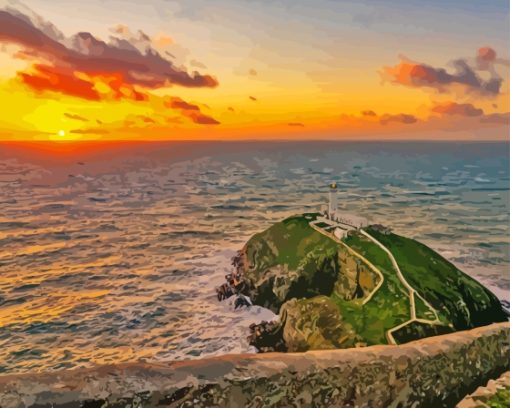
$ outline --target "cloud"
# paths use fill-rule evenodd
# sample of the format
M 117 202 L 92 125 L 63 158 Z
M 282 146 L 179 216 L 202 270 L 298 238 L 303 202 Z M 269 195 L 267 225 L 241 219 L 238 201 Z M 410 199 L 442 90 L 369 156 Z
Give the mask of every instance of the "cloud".
M 477 64 L 470 64 L 466 59 L 457 59 L 452 62 L 453 72 L 449 72 L 443 68 L 437 68 L 424 63 L 413 62 L 404 58 L 395 66 L 383 68 L 383 78 L 393 83 L 411 87 L 426 87 L 435 89 L 440 92 L 444 92 L 448 91 L 455 86 L 462 86 L 469 93 L 474 93 L 486 96 L 496 96 L 500 93 L 503 80 L 496 72 L 494 68 L 494 64 L 496 60 L 496 53 L 491 47 L 484 47 L 479 50 L 476 60 Z M 478 75 L 477 70 L 486 70 L 490 72 L 490 78 L 484 79 Z
M 88 122 L 88 119 L 82 116 L 76 114 L 68 113 L 64 113 L 64 116 L 70 119 L 79 121 Z
M 41 92 L 48 91 L 57 92 L 84 99 L 94 101 L 109 99 L 130 99 L 136 101 L 144 101 L 148 99 L 148 95 L 135 89 L 132 85 L 124 83 L 120 75 L 112 74 L 108 76 L 98 75 L 92 77 L 85 74 L 81 74 L 76 72 L 71 72 L 65 67 L 54 66 L 38 64 L 34 64 L 29 71 L 22 71 L 18 72 L 17 76 L 19 80 L 37 92 Z
M 199 61 L 194 59 L 192 59 L 189 63 L 189 65 L 196 68 L 205 69 L 207 68 L 206 65 Z
M 94 87 L 94 83 L 78 78 L 66 69 L 62 69 L 45 65 L 38 64 L 33 66 L 33 72 L 18 72 L 18 77 L 22 82 L 30 87 L 37 92 L 50 91 L 60 92 L 69 95 L 89 100 L 96 101 L 101 100 L 100 95 Z
M 88 128 L 84 129 L 74 129 L 69 132 L 73 134 L 84 135 L 94 135 L 92 134 L 101 135 L 105 135 L 110 133 L 110 131 L 106 129 L 102 128 Z
M 249 96 L 249 99 L 255 102 L 256 100 L 257 102 L 257 98 L 253 96 Z
M 212 88 L 219 84 L 211 75 L 204 75 L 195 71 L 191 73 L 162 56 L 154 47 L 154 42 L 151 37 L 142 31 L 132 32 L 126 25 L 119 25 L 110 30 L 114 34 L 107 43 L 86 32 L 81 32 L 67 38 L 52 24 L 45 21 L 30 10 L 0 9 L 0 43 L 13 44 L 19 46 L 14 57 L 21 57 L 32 62 L 30 67 L 17 72 L 17 80 L 37 93 L 55 92 L 91 101 L 108 101 L 125 99 L 138 102 L 144 102 L 156 109 L 173 109 L 186 118 L 197 124 L 220 124 L 216 119 L 203 113 L 199 107 L 176 97 L 164 97 L 151 93 L 150 90 L 168 86 L 199 87 Z M 135 119 L 149 125 L 154 124 L 154 118 L 141 116 Z M 159 45 L 173 43 L 170 38 L 159 35 Z M 87 119 L 73 114 L 64 114 L 68 119 L 87 121 Z M 99 133 L 92 129 L 80 129 L 84 133 Z M 170 123 L 175 123 L 176 118 L 172 118 Z M 201 64 L 195 60 L 194 65 Z
M 361 112 L 362 116 L 369 117 L 375 117 L 378 115 L 372 110 L 365 110 Z
M 507 113 L 496 113 L 488 115 L 483 116 L 480 120 L 480 122 L 490 124 L 500 124 L 508 126 L 510 126 L 510 112 L 505 112 Z
M 469 117 L 480 116 L 484 114 L 484 110 L 477 108 L 473 105 L 469 103 L 465 103 L 447 102 L 447 103 L 435 105 L 431 110 L 433 113 L 437 113 L 441 115 L 453 115 L 464 116 Z
M 165 99 L 165 105 L 172 109 L 178 110 L 185 116 L 197 124 L 206 125 L 216 125 L 221 123 L 213 118 L 202 113 L 199 106 L 194 104 L 191 104 L 177 97 L 170 97 Z
M 152 118 L 148 116 L 140 115 L 138 115 L 138 117 L 142 122 L 152 124 L 156 123 L 156 121 Z
M 60 72 L 65 71 L 67 76 L 71 76 L 78 72 L 92 77 L 114 75 L 120 77 L 125 84 L 153 89 L 165 86 L 176 85 L 187 87 L 214 87 L 218 85 L 217 80 L 210 75 L 203 75 L 195 71 L 190 73 L 165 58 L 150 45 L 150 38 L 144 33 L 139 31 L 136 39 L 114 38 L 108 43 L 98 39 L 88 32 L 80 32 L 69 38 L 64 40 L 59 32 L 49 35 L 51 24 L 47 24 L 45 29 L 30 16 L 21 12 L 10 9 L 0 10 L 0 42 L 16 44 L 24 49 L 24 54 L 38 60 L 44 60 Z M 143 42 L 146 47 L 144 51 L 139 50 L 137 42 Z M 125 27 L 123 26 L 116 31 L 125 32 Z
M 292 122 L 288 123 L 288 126 L 293 127 L 304 127 L 305 125 L 303 123 L 299 122 Z
M 379 122 L 383 125 L 385 125 L 391 122 L 395 122 L 405 124 L 413 124 L 417 122 L 417 118 L 414 115 L 401 113 L 399 114 L 385 114 L 380 117 Z
M 250 69 L 249 71 L 249 75 L 252 76 L 257 76 L 258 74 L 256 70 L 254 69 Z
M 496 59 L 496 51 L 492 48 L 487 46 L 485 47 L 481 47 L 478 51 L 477 56 L 477 60 L 482 62 L 489 63 L 494 62 Z
M 165 34 L 160 34 L 153 39 L 154 44 L 160 48 L 164 48 L 172 45 L 175 43 L 172 37 L 169 36 Z M 200 68 L 205 68 L 205 66 L 201 66 Z

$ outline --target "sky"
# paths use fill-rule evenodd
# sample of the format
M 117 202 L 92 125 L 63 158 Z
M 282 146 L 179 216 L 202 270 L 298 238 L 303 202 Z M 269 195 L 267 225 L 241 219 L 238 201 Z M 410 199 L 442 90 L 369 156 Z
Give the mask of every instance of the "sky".
M 87 0 L 27 0 L 23 2 L 0 0 L 0 97 L 3 105 L 0 117 L 0 141 L 39 140 L 72 141 L 90 140 L 275 139 L 428 139 L 508 140 L 510 127 L 510 5 L 509 1 L 433 0 L 425 2 L 414 0 L 343 1 L 323 0 L 193 0 L 179 1 L 157 0 Z

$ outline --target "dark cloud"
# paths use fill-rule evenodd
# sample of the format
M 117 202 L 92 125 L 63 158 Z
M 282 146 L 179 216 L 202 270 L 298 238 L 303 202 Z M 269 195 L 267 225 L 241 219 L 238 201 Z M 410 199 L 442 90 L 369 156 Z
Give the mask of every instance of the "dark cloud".
M 165 105 L 169 108 L 173 109 L 178 110 L 185 116 L 191 120 L 195 123 L 205 125 L 216 125 L 221 123 L 213 118 L 202 113 L 199 106 L 194 104 L 191 104 L 177 97 L 170 97 L 165 99 Z
M 430 111 L 443 115 L 455 115 L 471 117 L 476 116 L 480 116 L 484 114 L 484 110 L 477 108 L 473 105 L 469 103 L 465 103 L 447 102 L 447 103 L 435 105 Z
M 393 122 L 405 124 L 412 124 L 417 122 L 417 118 L 413 115 L 401 113 L 402 114 L 385 114 L 380 117 L 379 122 L 384 125 Z
M 253 101 L 257 101 L 257 98 L 253 96 L 249 96 L 249 99 Z
M 422 63 L 416 63 L 405 59 L 401 59 L 400 63 L 392 67 L 385 67 L 383 70 L 383 77 L 393 83 L 413 87 L 426 87 L 433 88 L 441 92 L 447 91 L 451 86 L 460 85 L 464 87 L 466 91 L 488 96 L 495 96 L 500 93 L 503 80 L 496 72 L 494 68 L 494 63 L 496 59 L 496 52 L 487 46 L 479 50 L 477 58 L 477 62 L 476 66 L 471 66 L 466 59 L 457 59 L 452 62 L 453 72 L 449 72 L 443 68 L 438 68 Z M 490 78 L 485 80 L 478 75 L 477 70 L 486 70 L 490 72 Z
M 68 113 L 64 113 L 64 116 L 70 119 L 79 121 L 88 122 L 88 119 L 82 116 L 76 114 Z
M 233 107 L 229 107 L 226 109 L 230 112 L 235 112 L 234 108 Z
M 253 76 L 257 76 L 258 74 L 256 70 L 254 69 L 250 69 L 249 71 L 249 75 Z
M 142 115 L 138 115 L 138 120 L 139 118 L 142 122 L 147 123 L 153 124 L 157 122 L 152 118 L 148 116 Z
M 109 130 L 102 128 L 89 128 L 85 129 L 74 129 L 70 131 L 70 133 L 75 134 L 81 134 L 85 135 L 92 134 L 101 135 L 110 134 Z
M 375 117 L 378 115 L 372 110 L 365 110 L 361 112 L 362 116 L 369 117 Z
M 292 122 L 288 123 L 288 126 L 295 127 L 304 127 L 305 125 L 303 123 L 299 122 Z
M 493 124 L 500 124 L 509 126 L 510 124 L 510 112 L 505 112 L 507 113 L 497 113 L 486 115 L 480 119 L 480 122 L 484 123 Z M 507 134 L 508 133 L 508 129 L 506 129 Z
M 56 35 L 49 35 L 48 31 L 52 25 L 47 25 L 46 31 L 39 28 L 41 24 L 36 24 L 30 16 L 9 9 L 0 11 L 0 42 L 17 44 L 25 49 L 26 54 L 48 61 L 61 71 L 65 69 L 69 76 L 76 72 L 84 73 L 90 76 L 111 75 L 121 76 L 123 83 L 151 88 L 156 88 L 169 85 L 178 85 L 186 87 L 215 87 L 218 83 L 216 79 L 209 75 L 203 75 L 197 72 L 189 73 L 166 59 L 148 44 L 144 52 L 141 51 L 127 39 L 114 38 L 111 43 L 107 43 L 94 37 L 91 33 L 81 32 L 66 40 Z M 138 40 L 150 44 L 150 39 L 144 32 L 138 32 Z

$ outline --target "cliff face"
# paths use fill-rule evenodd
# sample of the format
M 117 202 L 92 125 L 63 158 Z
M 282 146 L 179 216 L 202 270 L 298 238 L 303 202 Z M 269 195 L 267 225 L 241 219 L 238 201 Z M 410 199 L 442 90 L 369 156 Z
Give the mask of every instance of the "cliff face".
M 65 408 L 92 407 L 251 407 L 367 407 L 376 408 L 399 407 L 452 407 L 466 395 L 493 378 L 510 369 L 510 323 L 500 323 L 476 329 L 420 340 L 399 346 L 377 346 L 345 350 L 310 351 L 305 353 L 274 353 L 243 355 L 230 355 L 206 359 L 153 365 L 144 363 L 111 365 L 90 369 L 77 369 L 49 373 L 0 376 L 0 400 L 2 408 L 27 408 L 44 407 Z
M 488 290 L 431 249 L 417 241 L 393 234 L 383 227 L 369 227 L 362 231 L 351 231 L 342 241 L 309 225 L 317 219 L 318 214 L 306 214 L 288 218 L 253 236 L 238 254 L 237 271 L 244 283 L 242 292 L 250 297 L 254 303 L 280 313 L 280 323 L 265 323 L 252 328 L 251 343 L 263 351 L 303 351 L 313 349 L 343 348 L 379 344 L 400 344 L 420 338 L 476 327 L 506 320 L 498 299 Z M 271 347 L 271 336 L 277 347 Z
M 344 248 L 339 246 L 329 238 L 310 228 L 309 223 L 313 216 L 292 217 L 283 221 L 252 237 L 239 253 L 240 263 L 240 271 L 247 285 L 246 293 L 254 303 L 271 309 L 277 313 L 284 302 L 293 298 L 309 298 L 320 295 L 330 296 L 334 292 L 341 295 L 345 300 L 362 299 L 374 288 L 379 278 Z

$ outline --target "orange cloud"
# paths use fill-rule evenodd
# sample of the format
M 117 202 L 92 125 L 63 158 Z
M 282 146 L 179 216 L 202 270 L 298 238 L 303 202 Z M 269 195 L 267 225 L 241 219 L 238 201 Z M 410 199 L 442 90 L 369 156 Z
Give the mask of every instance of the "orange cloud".
M 490 47 L 486 46 L 488 47 L 483 47 L 478 50 L 478 53 L 477 58 L 482 61 L 489 62 L 494 62 L 496 58 L 496 54 L 495 50 Z
M 33 66 L 34 73 L 18 72 L 18 77 L 22 82 L 30 87 L 37 92 L 41 92 L 50 90 L 93 101 L 97 101 L 102 98 L 95 88 L 93 83 L 76 77 L 73 73 L 66 70 L 54 67 L 39 64 Z
M 39 64 L 34 64 L 30 72 L 19 71 L 17 75 L 21 82 L 28 86 L 37 92 L 49 91 L 56 92 L 88 100 L 95 101 L 111 99 L 128 99 L 136 101 L 144 101 L 149 98 L 145 93 L 137 91 L 132 85 L 125 83 L 121 74 L 112 74 L 105 76 L 97 75 L 93 77 L 77 71 L 72 71 L 65 67 L 52 66 Z
M 391 122 L 395 122 L 405 124 L 413 124 L 417 122 L 418 120 L 414 115 L 401 113 L 399 114 L 385 114 L 381 116 L 379 121 L 383 125 L 385 125 Z
M 473 105 L 469 103 L 464 103 L 448 102 L 446 103 L 437 105 L 432 108 L 431 111 L 443 115 L 449 115 L 470 116 L 468 117 L 476 116 L 480 116 L 484 114 L 484 110 L 477 108 Z
M 94 102 L 127 100 L 147 104 L 147 108 L 155 110 L 157 116 L 169 123 L 179 123 L 179 118 L 167 118 L 166 108 L 170 108 L 194 123 L 202 125 L 216 125 L 220 122 L 204 113 L 198 105 L 191 104 L 180 98 L 156 96 L 151 90 L 174 85 L 192 88 L 200 87 L 213 88 L 219 84 L 214 77 L 194 71 L 190 73 L 185 68 L 179 67 L 155 50 L 153 40 L 141 30 L 133 34 L 127 26 L 119 25 L 111 31 L 119 36 L 110 37 L 109 44 L 98 39 L 88 32 L 81 32 L 69 38 L 65 38 L 54 26 L 37 15 L 8 8 L 0 11 L 0 43 L 18 45 L 13 56 L 33 63 L 29 68 L 18 71 L 15 79 L 37 93 L 54 92 Z M 104 130 L 91 128 L 77 129 L 73 133 L 82 134 L 104 133 Z M 155 120 L 148 116 L 136 118 L 137 123 L 148 125 L 156 124 Z M 87 119 L 71 114 L 63 114 L 67 118 L 85 122 Z M 171 38 L 165 37 L 162 42 L 171 43 Z M 104 125 L 98 121 L 98 125 Z
M 174 40 L 169 36 L 165 34 L 161 34 L 156 37 L 153 39 L 155 45 L 161 48 L 164 48 L 174 44 Z
M 400 63 L 394 66 L 383 68 L 383 78 L 393 83 L 411 87 L 426 87 L 435 89 L 441 92 L 447 92 L 453 85 L 462 86 L 467 92 L 476 93 L 480 95 L 491 96 L 495 96 L 500 93 L 503 80 L 493 69 L 493 63 L 496 57 L 495 51 L 488 47 L 479 50 L 478 55 L 478 66 L 472 67 L 465 59 L 458 59 L 452 62 L 454 68 L 454 72 L 449 72 L 443 68 L 436 68 L 426 64 L 413 62 L 405 59 L 401 59 Z M 476 70 L 489 70 L 491 77 L 485 80 L 477 74 Z
M 130 40 L 118 38 L 113 38 L 111 43 L 107 43 L 98 39 L 88 32 L 80 32 L 64 42 L 47 34 L 33 23 L 30 17 L 19 12 L 14 13 L 4 10 L 0 10 L 0 42 L 16 44 L 24 48 L 25 56 L 52 61 L 53 66 L 64 67 L 71 72 L 78 71 L 91 76 L 104 75 L 120 75 L 127 84 L 138 85 L 149 88 L 157 88 L 169 85 L 178 85 L 186 87 L 214 87 L 219 84 L 214 77 L 196 72 L 189 73 L 165 58 L 150 46 L 150 38 L 140 30 L 137 38 Z M 145 45 L 145 52 L 140 51 L 136 46 L 139 41 Z M 119 32 L 124 32 L 126 28 L 122 25 Z
M 76 114 L 68 113 L 64 113 L 64 116 L 70 119 L 79 121 L 88 122 L 88 119 L 82 116 Z
M 165 99 L 165 105 L 170 108 L 178 110 L 185 116 L 197 124 L 208 125 L 216 125 L 221 123 L 213 118 L 202 113 L 198 105 L 191 104 L 177 97 L 170 97 Z

